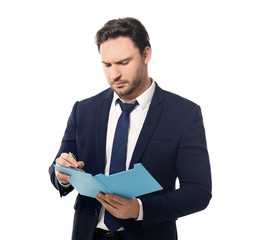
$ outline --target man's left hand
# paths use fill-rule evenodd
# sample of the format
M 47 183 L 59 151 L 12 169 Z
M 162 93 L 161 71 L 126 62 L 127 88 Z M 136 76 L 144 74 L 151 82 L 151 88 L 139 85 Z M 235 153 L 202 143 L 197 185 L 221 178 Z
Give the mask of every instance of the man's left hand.
M 117 195 L 111 194 L 107 194 L 99 193 L 96 198 L 102 205 L 102 206 L 114 216 L 117 218 L 121 219 L 138 218 L 139 212 L 139 203 L 137 199 L 135 198 L 128 199 Z

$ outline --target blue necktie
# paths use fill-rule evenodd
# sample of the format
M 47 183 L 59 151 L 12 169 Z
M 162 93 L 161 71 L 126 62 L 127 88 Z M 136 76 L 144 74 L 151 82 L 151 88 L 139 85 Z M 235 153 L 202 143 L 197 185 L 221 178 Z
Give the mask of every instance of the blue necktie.
M 137 101 L 133 104 L 123 103 L 119 100 L 118 99 L 122 112 L 117 123 L 116 129 L 113 142 L 112 152 L 111 159 L 110 170 L 109 174 L 111 174 L 119 172 L 126 170 L 126 163 L 127 147 L 127 143 L 129 123 L 129 117 L 130 113 L 138 103 Z M 105 215 L 104 222 L 105 224 L 111 232 L 115 232 L 121 227 L 121 223 L 119 223 L 119 219 L 116 218 L 107 211 L 105 211 Z

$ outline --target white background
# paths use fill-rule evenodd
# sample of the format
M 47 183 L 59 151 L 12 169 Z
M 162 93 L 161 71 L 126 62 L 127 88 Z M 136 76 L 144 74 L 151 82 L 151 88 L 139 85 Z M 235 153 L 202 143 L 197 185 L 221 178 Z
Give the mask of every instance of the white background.
M 160 1 L 112 1 L 28 0 L 19 1 L 9 0 L 1 0 L 0 5 L 0 93 L 1 115 L 0 119 L 1 179 L 0 215 L 1 221 L 0 239 L 71 239 L 75 191 L 65 198 L 61 198 L 50 182 L 48 168 L 57 153 L 66 126 L 66 122 L 75 101 L 89 97 L 108 87 L 103 74 L 99 56 L 94 40 L 95 33 L 107 21 L 114 18 L 131 16 L 140 19 L 146 27 L 150 35 L 153 52 L 152 60 L 150 64 L 150 75 L 163 88 L 195 101 L 202 107 L 212 168 L 213 182 L 213 198 L 209 206 L 205 211 L 181 218 L 177 222 L 179 239 L 183 240 L 266 239 L 265 220 L 266 209 L 265 184 L 265 103 L 266 55 L 266 12 L 265 1 L 226 0 L 220 1 L 172 1 L 168 0 Z

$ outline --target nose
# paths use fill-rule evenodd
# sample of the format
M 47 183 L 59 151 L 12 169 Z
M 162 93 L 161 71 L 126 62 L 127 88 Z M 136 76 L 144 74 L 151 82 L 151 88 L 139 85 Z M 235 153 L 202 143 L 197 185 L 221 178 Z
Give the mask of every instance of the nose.
M 112 81 L 114 81 L 120 79 L 121 75 L 121 73 L 118 68 L 119 67 L 113 66 L 111 68 L 111 76 L 110 76 Z

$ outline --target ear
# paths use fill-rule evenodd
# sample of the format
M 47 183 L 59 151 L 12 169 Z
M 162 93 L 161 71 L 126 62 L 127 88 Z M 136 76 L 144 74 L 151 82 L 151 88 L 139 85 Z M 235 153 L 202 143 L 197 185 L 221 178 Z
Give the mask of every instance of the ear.
M 151 49 L 148 45 L 144 50 L 143 53 L 143 58 L 144 64 L 148 64 L 151 58 L 151 52 L 152 54 Z

